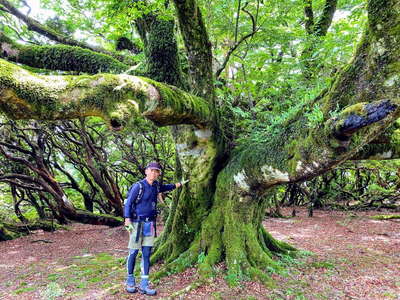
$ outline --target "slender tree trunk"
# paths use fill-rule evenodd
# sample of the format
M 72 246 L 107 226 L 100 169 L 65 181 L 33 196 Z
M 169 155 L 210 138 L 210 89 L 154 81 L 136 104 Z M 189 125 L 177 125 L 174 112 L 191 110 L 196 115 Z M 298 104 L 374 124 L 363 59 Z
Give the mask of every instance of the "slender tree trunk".
M 14 209 L 16 215 L 20 221 L 24 223 L 28 221 L 27 220 L 22 213 L 19 207 L 20 204 L 23 199 L 18 199 L 18 195 L 16 187 L 12 185 L 10 185 L 12 197 L 13 197 Z M 20 196 L 23 197 L 22 193 Z
M 42 220 L 46 218 L 46 215 L 44 211 L 44 203 L 41 201 L 39 197 L 39 201 L 42 202 L 40 205 L 40 202 L 39 204 L 36 198 L 30 190 L 28 190 L 26 191 L 30 204 L 31 202 L 34 208 L 35 208 L 40 219 Z

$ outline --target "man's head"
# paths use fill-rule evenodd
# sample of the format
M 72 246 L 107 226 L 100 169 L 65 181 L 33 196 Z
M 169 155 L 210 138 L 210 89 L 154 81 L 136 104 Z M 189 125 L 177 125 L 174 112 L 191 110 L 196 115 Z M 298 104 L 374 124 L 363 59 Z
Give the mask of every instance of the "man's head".
M 157 179 L 161 173 L 161 165 L 157 162 L 151 162 L 146 166 L 145 170 L 146 178 L 151 181 L 153 181 Z

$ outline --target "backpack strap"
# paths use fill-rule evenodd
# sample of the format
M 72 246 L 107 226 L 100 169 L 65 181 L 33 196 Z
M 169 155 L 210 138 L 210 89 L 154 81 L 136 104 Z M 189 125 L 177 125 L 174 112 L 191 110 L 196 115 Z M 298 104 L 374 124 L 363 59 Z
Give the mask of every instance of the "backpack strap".
M 157 237 L 157 232 L 156 221 L 158 213 L 157 209 L 156 208 L 155 215 L 156 213 L 155 218 L 153 222 L 154 230 L 154 236 Z M 156 202 L 158 202 L 158 196 L 160 192 L 160 184 L 157 180 L 157 193 Z
M 143 196 L 144 190 L 144 186 L 142 182 L 140 181 L 136 183 L 140 184 L 139 185 L 139 191 L 137 196 L 134 202 L 135 205 L 140 202 Z
M 156 184 L 157 190 L 157 197 L 160 192 L 160 184 L 157 180 L 157 186 Z
M 136 182 L 133 186 L 132 184 L 131 190 L 137 183 L 139 186 L 139 191 L 137 196 L 131 204 L 131 211 L 134 219 L 135 217 L 136 219 L 136 213 L 135 211 L 137 203 L 139 203 L 141 200 L 143 196 L 144 191 L 144 187 L 143 183 L 139 181 L 140 182 Z

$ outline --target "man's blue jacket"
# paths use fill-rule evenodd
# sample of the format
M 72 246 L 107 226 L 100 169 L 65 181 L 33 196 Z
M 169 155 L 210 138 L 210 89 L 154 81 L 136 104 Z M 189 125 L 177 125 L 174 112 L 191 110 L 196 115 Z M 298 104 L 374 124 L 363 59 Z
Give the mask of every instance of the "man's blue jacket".
M 130 189 L 128 195 L 127 200 L 124 207 L 124 218 L 133 218 L 135 214 L 137 217 L 153 217 L 157 214 L 156 210 L 157 202 L 157 192 L 164 192 L 173 190 L 176 187 L 175 184 L 169 184 L 159 185 L 159 191 L 157 188 L 158 182 L 154 181 L 152 185 L 149 184 L 146 179 L 140 181 L 143 186 L 143 194 L 139 202 L 138 202 L 134 208 L 132 205 L 136 200 L 140 189 L 139 183 L 135 183 Z

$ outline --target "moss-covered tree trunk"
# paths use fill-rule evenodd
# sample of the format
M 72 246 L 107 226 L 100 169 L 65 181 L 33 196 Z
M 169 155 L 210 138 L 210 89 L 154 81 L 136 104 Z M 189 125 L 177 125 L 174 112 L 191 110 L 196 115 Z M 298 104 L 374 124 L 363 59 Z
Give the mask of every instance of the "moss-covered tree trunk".
M 180 195 L 174 199 L 166 225 L 163 234 L 158 242 L 159 246 L 154 256 L 154 260 L 161 259 L 168 261 L 173 261 L 183 253 L 191 244 L 200 230 L 203 221 L 209 213 L 213 203 L 215 188 L 216 173 L 218 169 L 217 160 L 219 149 L 211 130 L 206 128 L 195 130 L 192 126 L 182 127 L 182 126 L 175 131 L 176 143 L 176 147 L 183 177 L 190 179 L 190 183 L 177 193 Z
M 228 270 L 227 278 L 230 284 L 234 284 L 241 280 L 248 278 L 257 279 L 267 283 L 271 280 L 267 274 L 271 269 L 279 270 L 279 266 L 274 260 L 273 254 L 290 254 L 296 251 L 293 247 L 285 243 L 275 240 L 263 227 L 262 222 L 268 201 L 267 195 L 258 196 L 243 193 L 239 186 L 235 186 L 232 174 L 226 169 L 219 174 L 212 206 L 204 216 L 199 215 L 197 220 L 201 221 L 199 230 L 188 236 L 183 227 L 180 233 L 177 229 L 173 234 L 181 234 L 171 238 L 181 245 L 180 255 L 174 260 L 167 261 L 166 268 L 155 276 L 163 275 L 163 272 L 178 272 L 190 265 L 197 263 L 201 275 L 206 276 L 213 275 L 213 265 L 225 260 Z M 187 238 L 192 239 L 190 243 Z M 186 244 L 186 249 L 182 247 Z
M 177 175 L 178 179 L 185 178 L 191 181 L 182 190 L 178 190 L 171 206 L 170 213 L 162 234 L 158 239 L 155 253 L 152 258 L 154 260 L 163 260 L 175 266 L 179 265 L 183 267 L 195 261 L 199 253 L 193 253 L 192 249 L 198 240 L 202 225 L 212 209 L 216 185 L 217 176 L 224 164 L 221 158 L 223 151 L 223 141 L 217 138 L 218 132 L 214 102 L 213 86 L 211 82 L 212 76 L 210 45 L 207 34 L 203 32 L 204 28 L 200 26 L 198 32 L 187 32 L 185 28 L 180 27 L 189 35 L 196 35 L 196 39 L 191 39 L 186 43 L 189 50 L 189 79 L 191 83 L 191 88 L 198 95 L 202 96 L 209 104 L 209 121 L 202 126 L 186 125 L 180 125 L 173 128 L 172 132 L 176 145 Z M 161 65 L 167 66 L 173 61 L 177 61 L 177 51 L 167 49 L 174 48 L 175 40 L 170 26 L 153 25 L 148 27 L 157 30 L 148 32 L 148 41 L 158 40 L 152 35 L 160 34 L 160 30 L 163 29 L 162 40 L 166 49 L 162 55 L 157 55 L 160 46 L 153 47 L 150 41 L 147 45 L 146 53 L 151 57 L 158 59 Z M 176 67 L 158 73 L 157 79 L 171 84 L 171 78 L 175 80 L 174 85 L 186 88 L 180 69 Z M 191 19 L 202 23 L 201 15 Z M 191 45 L 192 41 L 198 46 Z M 188 16 L 182 16 L 187 20 Z
M 188 147 L 188 140 L 185 136 L 183 144 L 178 143 L 177 147 L 187 151 L 180 151 L 181 162 L 189 166 L 191 182 L 186 190 L 182 190 L 182 202 L 173 208 L 174 224 L 172 228 L 168 227 L 161 244 L 153 259 L 166 259 L 168 271 L 179 271 L 191 264 L 198 263 L 203 274 L 210 274 L 215 263 L 225 260 L 229 276 L 233 281 L 245 277 L 250 277 L 268 280 L 265 272 L 271 268 L 277 267 L 272 258 L 274 253 L 291 253 L 294 248 L 271 237 L 262 226 L 261 222 L 266 206 L 266 200 L 272 193 L 275 185 L 306 180 L 326 172 L 342 162 L 354 156 L 360 149 L 399 117 L 399 88 L 395 84 L 399 70 L 393 67 L 399 61 L 398 42 L 399 33 L 394 31 L 400 20 L 398 1 L 385 1 L 386 10 L 377 12 L 378 3 L 370 0 L 369 11 L 371 15 L 366 34 L 353 61 L 338 76 L 330 91 L 308 104 L 325 107 L 324 120 L 312 128 L 302 113 L 303 107 L 298 107 L 298 113 L 279 127 L 271 129 L 274 133 L 266 132 L 253 139 L 249 139 L 247 145 L 231 154 L 226 166 L 218 164 L 218 158 L 223 151 L 216 146 L 224 141 L 215 141 L 213 146 L 215 156 L 210 156 L 213 165 L 203 163 L 204 156 L 194 157 L 196 147 Z M 197 50 L 203 42 L 190 40 L 192 44 L 186 45 L 188 49 L 193 49 L 192 57 L 197 58 L 203 54 Z M 184 5 L 182 15 L 193 21 L 200 19 L 187 16 L 187 12 L 193 1 L 176 2 L 177 7 Z M 341 111 L 334 117 L 330 114 L 337 106 Z M 196 38 L 196 32 L 186 32 L 192 39 Z M 204 68 L 197 73 L 199 78 L 206 73 Z M 185 195 L 193 191 L 197 192 L 186 199 Z M 209 181 L 200 182 L 195 179 L 209 178 Z M 192 145 L 198 145 L 198 139 L 193 138 Z M 185 29 L 181 21 L 181 28 L 185 38 Z M 208 173 L 206 177 L 198 170 L 204 170 Z M 204 93 L 203 97 L 211 99 L 210 94 Z M 207 183 L 208 189 L 204 190 L 202 183 Z M 201 80 L 199 87 L 205 82 Z
M 215 115 L 214 106 L 210 104 L 209 121 L 201 126 L 187 125 L 180 125 L 172 128 L 172 133 L 176 146 L 177 175 L 178 179 L 187 178 L 192 181 L 189 185 L 178 191 L 173 199 L 169 216 L 162 234 L 157 243 L 157 250 L 153 259 L 162 259 L 166 261 L 173 261 L 188 248 L 195 237 L 196 233 L 200 231 L 201 224 L 207 215 L 212 204 L 215 187 L 217 165 L 216 160 L 221 149 L 218 145 L 213 126 Z M 160 20 L 152 14 L 148 14 L 135 22 L 145 46 L 145 52 L 147 60 L 147 75 L 153 79 L 185 89 L 189 89 L 186 82 L 185 76 L 182 72 L 175 35 L 173 21 Z M 189 76 L 192 81 L 190 89 L 195 90 L 196 94 L 202 96 L 209 104 L 213 98 L 213 87 L 209 80 L 212 76 L 209 58 L 202 65 L 190 63 L 195 55 L 189 55 L 189 61 L 192 68 L 204 69 L 202 77 L 193 78 L 195 71 Z M 206 33 L 200 36 L 207 44 L 208 38 Z

